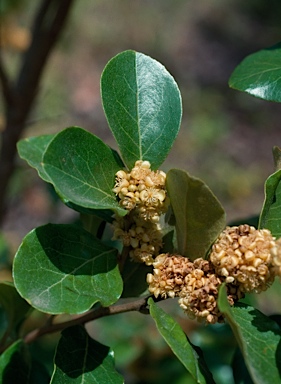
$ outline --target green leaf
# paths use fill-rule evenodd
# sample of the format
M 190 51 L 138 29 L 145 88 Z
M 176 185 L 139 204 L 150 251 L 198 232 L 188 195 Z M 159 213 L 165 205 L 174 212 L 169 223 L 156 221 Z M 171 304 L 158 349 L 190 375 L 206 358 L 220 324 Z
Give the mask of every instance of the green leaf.
M 173 143 L 179 131 L 182 113 L 181 96 L 176 83 L 165 67 L 155 60 L 141 53 L 133 51 L 125 51 L 113 58 L 104 69 L 101 80 L 101 93 L 104 110 L 110 127 L 117 142 L 123 159 L 127 166 L 131 169 L 137 160 L 149 160 L 153 169 L 157 169 L 162 163 L 168 154 Z
M 50 384 L 122 384 L 124 381 L 120 374 L 115 370 L 114 361 L 114 353 L 110 348 L 90 338 L 84 328 L 80 326 L 76 326 L 64 330 L 58 345 L 55 358 L 55 367 Z
M 42 162 L 44 153 L 47 147 L 52 140 L 56 136 L 53 134 L 51 135 L 44 135 L 36 137 L 32 137 L 21 140 L 17 143 L 17 147 L 19 155 L 21 158 L 27 161 L 29 165 L 37 170 L 40 177 L 45 181 L 49 182 L 49 178 L 42 166 Z
M 20 296 L 15 288 L 12 283 L 6 282 L 0 282 L 0 304 L 7 316 L 8 326 L 6 330 L 6 334 L 8 334 L 17 327 L 17 326 L 22 320 L 28 312 L 30 308 L 29 304 Z
M 143 293 L 148 287 L 146 280 L 147 273 L 152 272 L 152 268 L 142 263 L 138 263 L 134 262 L 128 257 L 125 262 L 122 274 L 124 285 L 122 296 L 122 298 L 131 297 L 136 297 Z
M 237 347 L 234 354 L 232 362 L 233 377 L 235 382 L 235 384 L 254 384 L 250 376 L 247 368 L 245 364 L 244 358 L 242 354 L 240 349 Z
M 226 294 L 225 287 L 221 286 L 219 294 L 218 305 L 220 310 L 226 317 L 231 327 L 239 345 L 247 367 L 252 379 L 255 383 L 267 384 L 278 383 L 281 381 L 281 361 L 280 344 L 281 330 L 277 323 L 254 308 L 239 302 L 233 308 L 229 305 Z
M 271 101 L 281 102 L 281 43 L 278 43 L 277 45 L 261 50 L 246 57 L 235 69 L 230 78 L 229 83 L 230 87 L 242 91 L 246 92 L 256 97 Z
M 44 312 L 53 314 L 68 313 L 81 313 L 89 309 L 98 301 L 105 307 L 116 302 L 122 293 L 122 282 L 117 263 L 117 250 L 105 245 L 79 226 L 71 225 L 61 225 L 49 224 L 32 230 L 24 239 L 16 254 L 14 261 L 13 272 L 15 285 L 19 293 L 34 307 Z
M 155 304 L 151 297 L 148 301 L 150 313 L 156 324 L 158 331 L 181 362 L 195 380 L 195 382 L 200 384 L 207 383 L 215 383 L 210 372 L 207 367 L 203 358 L 200 348 L 194 346 L 190 342 L 180 326 L 174 319 Z
M 30 384 L 29 378 L 31 365 L 25 344 L 20 340 L 10 346 L 0 357 L 0 384 L 13 384 L 11 383 L 20 384 Z
M 43 157 L 43 167 L 51 182 L 62 199 L 66 203 L 70 202 L 82 207 L 94 209 L 111 209 L 115 211 L 120 215 L 125 215 L 127 212 L 119 206 L 113 190 L 116 172 L 124 167 L 122 162 L 117 159 L 116 153 L 101 140 L 97 137 L 86 131 L 78 127 L 70 127 L 61 132 L 56 135 L 47 148 Z
M 261 213 L 259 223 L 259 228 L 266 228 L 270 230 L 273 236 L 277 238 L 281 237 L 281 175 L 281 170 L 279 170 L 267 178 L 265 185 L 265 199 Z
M 191 176 L 183 170 L 173 169 L 168 172 L 167 177 L 166 184 L 171 204 L 176 221 L 176 227 L 178 247 L 178 252 L 182 255 L 186 256 L 193 260 L 200 257 L 204 258 L 212 244 L 224 228 L 226 224 L 225 213 L 220 203 L 205 183 L 199 179 Z

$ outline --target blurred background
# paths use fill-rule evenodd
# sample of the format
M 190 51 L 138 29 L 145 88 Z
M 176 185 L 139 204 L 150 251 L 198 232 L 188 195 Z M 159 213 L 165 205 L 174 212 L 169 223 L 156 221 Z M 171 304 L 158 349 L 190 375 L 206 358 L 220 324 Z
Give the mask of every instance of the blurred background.
M 228 223 L 236 221 L 243 223 L 245 218 L 258 215 L 263 204 L 265 179 L 274 171 L 272 147 L 281 144 L 280 124 L 281 110 L 280 105 L 256 99 L 250 96 L 228 88 L 228 80 L 233 70 L 245 56 L 260 49 L 273 45 L 281 40 L 281 3 L 276 0 L 267 1 L 259 0 L 200 0 L 107 0 L 76 0 L 73 4 L 68 22 L 59 41 L 50 57 L 40 83 L 39 93 L 26 127 L 23 137 L 59 132 L 69 126 L 80 126 L 94 133 L 115 149 L 116 145 L 109 129 L 101 106 L 99 83 L 103 68 L 112 57 L 123 50 L 132 49 L 146 54 L 161 62 L 174 77 L 182 93 L 183 105 L 183 119 L 180 133 L 171 152 L 162 167 L 165 172 L 174 167 L 184 169 L 191 174 L 204 180 L 225 207 Z M 56 200 L 49 187 L 40 180 L 36 172 L 18 158 L 17 166 L 9 186 L 7 211 L 2 230 L 2 254 L 13 256 L 24 235 L 36 226 L 50 222 L 68 222 L 76 218 L 76 214 Z M 143 315 L 131 314 L 134 318 L 128 327 L 123 324 L 130 321 L 126 315 L 120 322 L 120 329 L 115 324 L 112 332 L 112 319 L 100 320 L 102 330 L 110 336 L 119 352 L 117 360 L 121 370 L 129 364 L 128 383 L 166 383 L 165 378 L 177 375 L 173 383 L 188 383 L 186 374 L 182 373 L 180 364 L 173 360 L 168 349 L 162 345 L 153 327 L 143 335 Z M 29 45 L 32 21 L 40 0 L 0 0 L 1 22 L 1 51 L 11 79 L 17 73 L 21 56 Z M 220 327 L 193 333 L 195 344 L 211 345 L 216 340 L 218 356 L 222 354 L 222 345 L 217 342 L 223 333 L 222 343 L 233 343 L 232 336 L 225 337 L 227 331 Z M 257 299 L 262 310 L 272 314 L 276 309 L 278 294 L 269 298 L 264 294 L 263 299 Z M 232 383 L 227 364 L 218 368 L 217 381 Z M 179 318 L 185 329 L 190 333 L 197 325 L 178 314 Z M 0 131 L 5 122 L 4 107 L 0 97 Z M 140 367 L 149 366 L 155 359 L 157 373 L 153 367 L 147 372 Z M 152 346 L 157 349 L 158 355 L 151 352 Z M 159 366 L 164 373 L 159 380 Z M 172 305 L 171 313 L 178 312 Z M 208 359 L 215 359 L 212 352 Z

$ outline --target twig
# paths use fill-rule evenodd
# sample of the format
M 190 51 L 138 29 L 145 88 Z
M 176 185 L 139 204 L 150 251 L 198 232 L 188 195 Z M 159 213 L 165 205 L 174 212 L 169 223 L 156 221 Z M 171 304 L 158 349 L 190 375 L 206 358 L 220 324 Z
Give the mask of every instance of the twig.
M 2 62 L 0 65 L 0 79 L 6 104 L 6 124 L 1 136 L 0 171 L 0 224 L 3 219 L 5 208 L 5 197 L 9 180 L 14 170 L 16 150 L 16 143 L 19 140 L 24 129 L 35 99 L 42 74 L 48 59 L 49 55 L 58 39 L 63 28 L 74 0 L 43 0 L 34 20 L 31 43 L 23 57 L 21 68 L 12 89 Z
M 34 330 L 28 333 L 23 339 L 26 344 L 30 344 L 43 335 L 48 334 L 54 333 L 75 325 L 82 325 L 88 322 L 95 320 L 99 318 L 118 314 L 126 312 L 134 311 L 138 311 L 142 313 L 148 313 L 147 304 L 148 296 L 128 303 L 119 304 L 107 307 L 100 307 L 96 309 L 91 310 L 86 313 L 75 318 L 71 320 L 60 323 L 52 324 L 46 324 L 42 327 Z
M 5 70 L 3 61 L 1 53 L 1 48 L 0 50 L 0 82 L 2 86 L 2 92 L 4 100 L 6 104 L 6 106 L 13 103 L 14 101 L 14 97 L 12 88 L 6 70 Z

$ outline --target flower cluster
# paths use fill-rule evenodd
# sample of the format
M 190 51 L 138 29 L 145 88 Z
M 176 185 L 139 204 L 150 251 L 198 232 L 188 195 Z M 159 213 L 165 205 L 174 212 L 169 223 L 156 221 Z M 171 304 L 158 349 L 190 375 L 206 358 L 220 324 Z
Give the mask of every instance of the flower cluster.
M 267 289 L 269 285 L 273 282 L 275 274 L 271 271 L 272 263 L 272 250 L 275 246 L 275 240 L 272 236 L 269 230 L 265 229 L 258 230 L 251 226 L 247 225 L 239 225 L 241 226 L 228 227 L 222 232 L 213 247 L 210 255 L 210 259 L 215 268 L 217 275 L 225 277 L 226 282 L 238 286 L 241 292 L 254 292 L 258 293 Z
M 161 254 L 155 260 L 153 264 L 154 269 L 152 274 L 147 274 L 147 281 L 149 285 L 149 291 L 156 297 L 160 296 L 164 298 L 171 297 L 179 297 L 179 305 L 187 314 L 191 318 L 196 318 L 200 321 L 204 321 L 208 323 L 223 322 L 223 315 L 218 311 L 217 302 L 218 288 L 221 284 L 220 278 L 214 273 L 214 269 L 212 265 L 209 261 L 199 258 L 192 262 L 187 258 L 179 255 Z
M 116 182 L 113 190 L 120 200 L 119 202 L 122 207 L 130 211 L 134 209 L 139 216 L 145 220 L 158 223 L 160 215 L 166 211 L 168 200 L 166 196 L 165 184 L 166 176 L 165 172 L 159 171 L 154 172 L 150 169 L 151 165 L 148 161 L 138 160 L 135 164 L 134 168 L 129 172 L 121 170 L 116 173 Z
M 274 274 L 280 277 L 281 275 L 281 239 L 280 237 L 277 241 L 276 239 L 275 246 L 271 249 L 272 263 L 272 269 Z
M 129 254 L 132 260 L 145 263 L 147 265 L 151 265 L 154 260 L 153 256 L 159 253 L 160 248 L 162 245 L 162 236 L 159 224 L 146 221 L 131 213 L 124 217 L 116 217 L 116 219 L 113 223 L 114 227 L 114 234 L 113 239 L 120 239 L 124 245 L 130 248 Z
M 114 223 L 114 239 L 121 239 L 124 246 L 129 247 L 129 254 L 132 260 L 139 262 L 143 262 L 148 265 L 152 264 L 162 245 L 162 236 L 159 223 L 160 215 L 164 213 L 167 209 L 168 203 L 165 187 L 166 174 L 161 171 L 152 171 L 150 163 L 147 161 L 138 160 L 135 164 L 134 168 L 129 172 L 124 170 L 117 171 L 115 185 L 113 190 L 119 198 L 119 204 L 130 212 L 123 218 L 116 216 Z
M 192 262 L 188 258 L 178 255 L 162 254 L 157 256 L 153 264 L 154 269 L 152 274 L 147 274 L 147 281 L 149 285 L 149 291 L 157 298 L 178 297 L 180 307 L 192 318 L 209 323 L 223 322 L 223 316 L 220 312 L 217 305 L 218 290 L 221 283 L 226 283 L 228 301 L 232 305 L 247 293 L 254 292 L 258 293 L 268 288 L 276 275 L 281 275 L 281 239 L 275 241 L 269 230 L 265 229 L 258 230 L 248 225 L 239 225 L 241 226 L 228 227 L 222 232 L 212 247 L 209 260 L 198 258 Z

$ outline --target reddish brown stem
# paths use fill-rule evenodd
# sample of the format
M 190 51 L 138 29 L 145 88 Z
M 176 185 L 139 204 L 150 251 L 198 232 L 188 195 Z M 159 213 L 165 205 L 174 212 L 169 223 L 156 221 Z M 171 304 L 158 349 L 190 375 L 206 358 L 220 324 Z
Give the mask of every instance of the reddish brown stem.
M 147 297 L 126 303 L 118 304 L 108 307 L 101 307 L 97 309 L 91 310 L 84 314 L 76 317 L 74 319 L 60 323 L 51 324 L 47 324 L 40 328 L 34 330 L 28 333 L 24 338 L 24 342 L 28 344 L 33 342 L 40 337 L 46 334 L 54 333 L 75 325 L 82 325 L 88 322 L 104 317 L 132 311 L 138 311 L 142 313 L 147 313 Z

